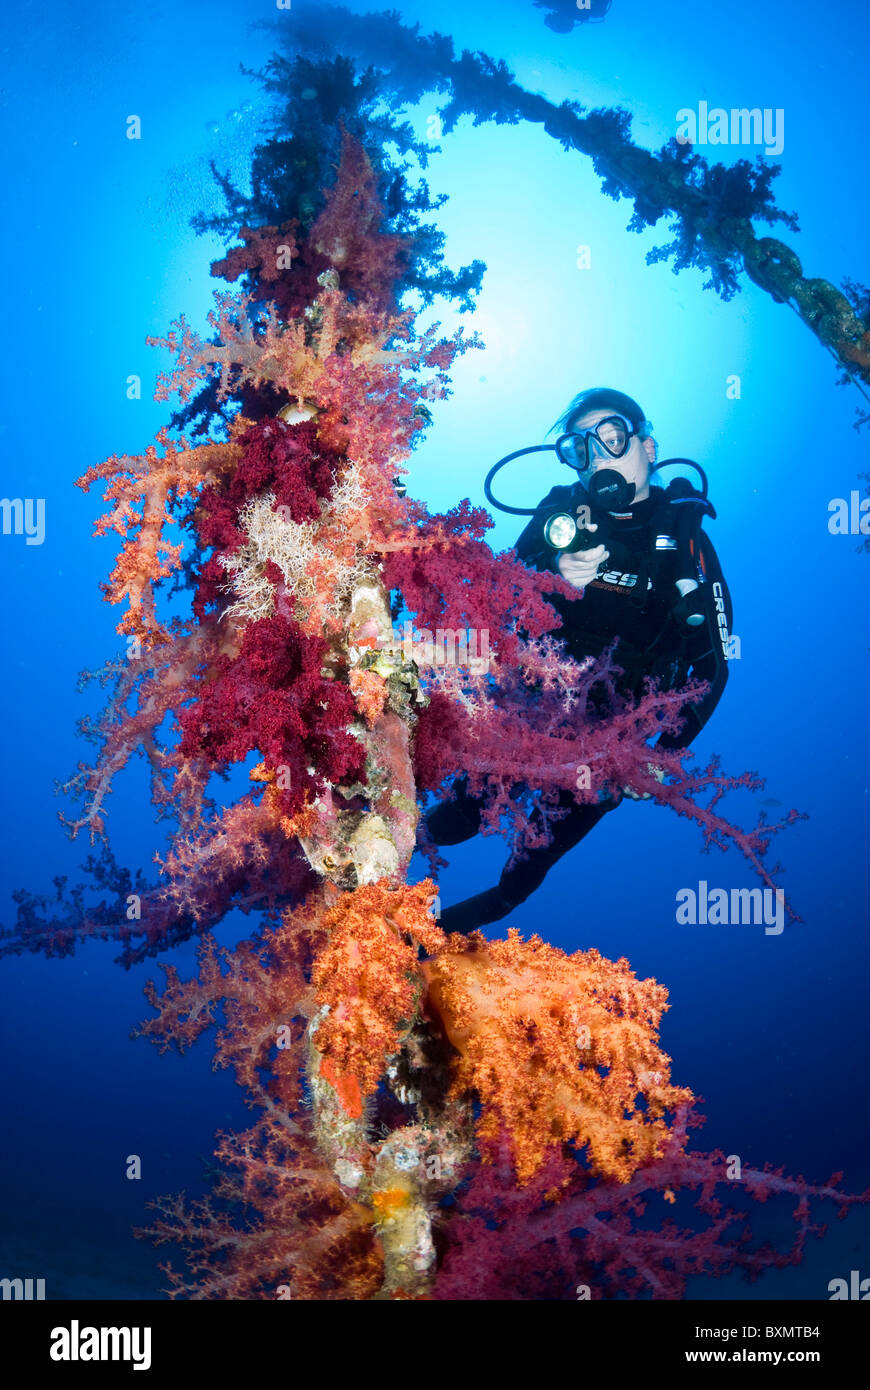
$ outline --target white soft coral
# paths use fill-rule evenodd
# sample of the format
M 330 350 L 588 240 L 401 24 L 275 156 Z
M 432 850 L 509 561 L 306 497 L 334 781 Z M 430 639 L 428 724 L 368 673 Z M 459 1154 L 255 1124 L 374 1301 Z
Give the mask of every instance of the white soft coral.
M 346 539 L 364 520 L 367 497 L 358 465 L 350 464 L 323 505 L 319 521 L 293 522 L 288 506 L 277 506 L 273 492 L 266 492 L 248 502 L 239 510 L 239 524 L 248 539 L 234 554 L 222 556 L 220 561 L 231 578 L 231 591 L 237 596 L 227 611 L 244 622 L 271 617 L 275 610 L 275 587 L 265 573 L 269 561 L 280 569 L 287 591 L 296 599 L 303 613 L 309 613 L 314 606 L 333 622 L 340 622 L 353 590 L 370 568 L 356 545 L 350 560 L 338 553 L 334 541 L 334 529 L 339 526 Z

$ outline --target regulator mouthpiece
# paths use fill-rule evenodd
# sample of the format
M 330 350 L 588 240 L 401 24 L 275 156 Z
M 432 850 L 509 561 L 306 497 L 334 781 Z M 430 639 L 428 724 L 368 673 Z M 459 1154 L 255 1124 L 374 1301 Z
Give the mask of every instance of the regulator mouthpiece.
M 596 471 L 586 485 L 589 495 L 608 511 L 618 512 L 628 510 L 635 496 L 636 486 L 633 482 L 628 482 L 617 470 L 605 468 Z

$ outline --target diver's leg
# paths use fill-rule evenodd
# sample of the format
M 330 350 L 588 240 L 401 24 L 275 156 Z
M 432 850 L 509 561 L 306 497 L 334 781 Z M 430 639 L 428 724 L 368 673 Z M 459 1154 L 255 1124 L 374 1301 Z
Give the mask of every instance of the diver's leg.
M 483 798 L 470 796 L 467 791 L 467 778 L 463 776 L 454 782 L 455 799 L 438 803 L 424 815 L 426 829 L 436 845 L 454 845 L 473 837 L 480 829 Z
M 620 803 L 616 800 L 578 805 L 572 799 L 567 815 L 553 825 L 553 837 L 550 844 L 530 850 L 527 857 L 503 871 L 498 885 L 452 906 L 442 908 L 439 923 L 444 931 L 467 933 L 487 923 L 499 920 L 521 903 L 541 884 L 552 866 L 590 832 L 605 814 Z

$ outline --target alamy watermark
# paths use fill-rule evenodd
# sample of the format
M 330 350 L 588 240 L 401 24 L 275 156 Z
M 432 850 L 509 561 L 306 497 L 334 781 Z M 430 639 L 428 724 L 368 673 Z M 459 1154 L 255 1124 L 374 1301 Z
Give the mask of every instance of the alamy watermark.
M 849 498 L 832 498 L 828 504 L 829 516 L 827 526 L 829 533 L 835 535 L 870 535 L 870 497 L 862 497 L 857 489 L 850 490 Z
M 766 935 L 780 935 L 784 928 L 784 890 L 767 888 L 733 888 L 729 890 L 722 888 L 708 889 L 707 881 L 700 880 L 696 889 L 682 888 L 676 892 L 676 921 L 680 924 L 741 925 L 764 925 Z
M 378 651 L 390 652 L 422 667 L 443 666 L 468 667 L 473 674 L 485 674 L 490 670 L 491 655 L 488 629 L 436 629 L 434 634 L 428 629 L 415 630 L 413 624 L 407 621 L 402 631 L 394 628 L 389 638 L 381 637 L 355 642 L 356 647 L 369 647 Z
M 693 108 L 681 108 L 676 114 L 677 125 L 676 140 L 681 144 L 704 145 L 708 144 L 731 145 L 764 145 L 766 154 L 776 156 L 782 154 L 784 147 L 784 109 L 776 108 L 709 108 L 707 101 L 699 101 L 697 113 Z
M 29 1277 L 23 1278 L 0 1278 L 0 1299 L 5 1300 L 40 1301 L 45 1299 L 45 1279 Z
M 835 1278 L 828 1282 L 829 1301 L 848 1300 L 866 1301 L 870 1300 L 870 1278 L 862 1278 L 859 1270 L 853 1268 L 850 1272 L 849 1281 L 842 1277 Z
M 0 503 L 0 523 L 3 535 L 25 535 L 27 545 L 42 545 L 45 538 L 45 498 L 15 498 L 1 498 Z
M 147 1370 L 151 1367 L 151 1327 L 109 1327 L 81 1326 L 77 1319 L 72 1319 L 69 1327 L 59 1326 L 52 1329 L 49 1356 L 54 1361 L 123 1361 L 132 1362 L 134 1371 Z

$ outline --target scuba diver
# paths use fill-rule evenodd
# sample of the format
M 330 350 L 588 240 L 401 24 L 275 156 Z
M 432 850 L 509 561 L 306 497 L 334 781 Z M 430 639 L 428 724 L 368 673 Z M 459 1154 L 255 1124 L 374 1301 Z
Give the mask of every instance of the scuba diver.
M 705 515 L 717 515 L 707 499 L 707 479 L 698 464 L 683 458 L 657 462 L 652 426 L 637 402 L 619 391 L 597 387 L 577 394 L 553 428 L 560 431 L 556 444 L 519 450 L 496 463 L 486 479 L 486 498 L 501 510 L 532 517 L 516 543 L 517 557 L 539 571 L 552 570 L 583 593 L 579 601 L 554 593 L 546 597 L 564 621 L 554 633 L 575 661 L 598 657 L 616 641 L 617 691 L 635 700 L 643 694 L 645 678 L 653 678 L 661 690 L 682 687 L 690 677 L 710 684 L 704 697 L 683 707 L 680 734 L 661 734 L 655 746 L 671 749 L 687 747 L 706 724 L 725 687 L 732 612 L 731 601 L 714 548 L 700 526 Z M 628 788 L 595 803 L 578 804 L 570 791 L 561 791 L 558 804 L 567 812 L 552 825 L 552 841 L 505 868 L 496 886 L 440 911 L 443 930 L 466 932 L 506 916 L 539 886 L 551 867 L 627 796 L 649 798 Z M 494 498 L 490 485 L 496 472 L 515 457 L 550 448 L 578 474 L 576 482 L 554 486 L 535 509 L 510 507 Z M 469 839 L 479 831 L 485 798 L 468 795 L 466 777 L 454 782 L 455 799 L 437 804 L 423 817 L 434 844 L 451 845 Z M 703 490 L 699 493 L 685 477 L 676 477 L 667 488 L 651 483 L 653 473 L 672 464 L 688 465 L 701 476 Z M 663 780 L 651 762 L 650 771 Z

